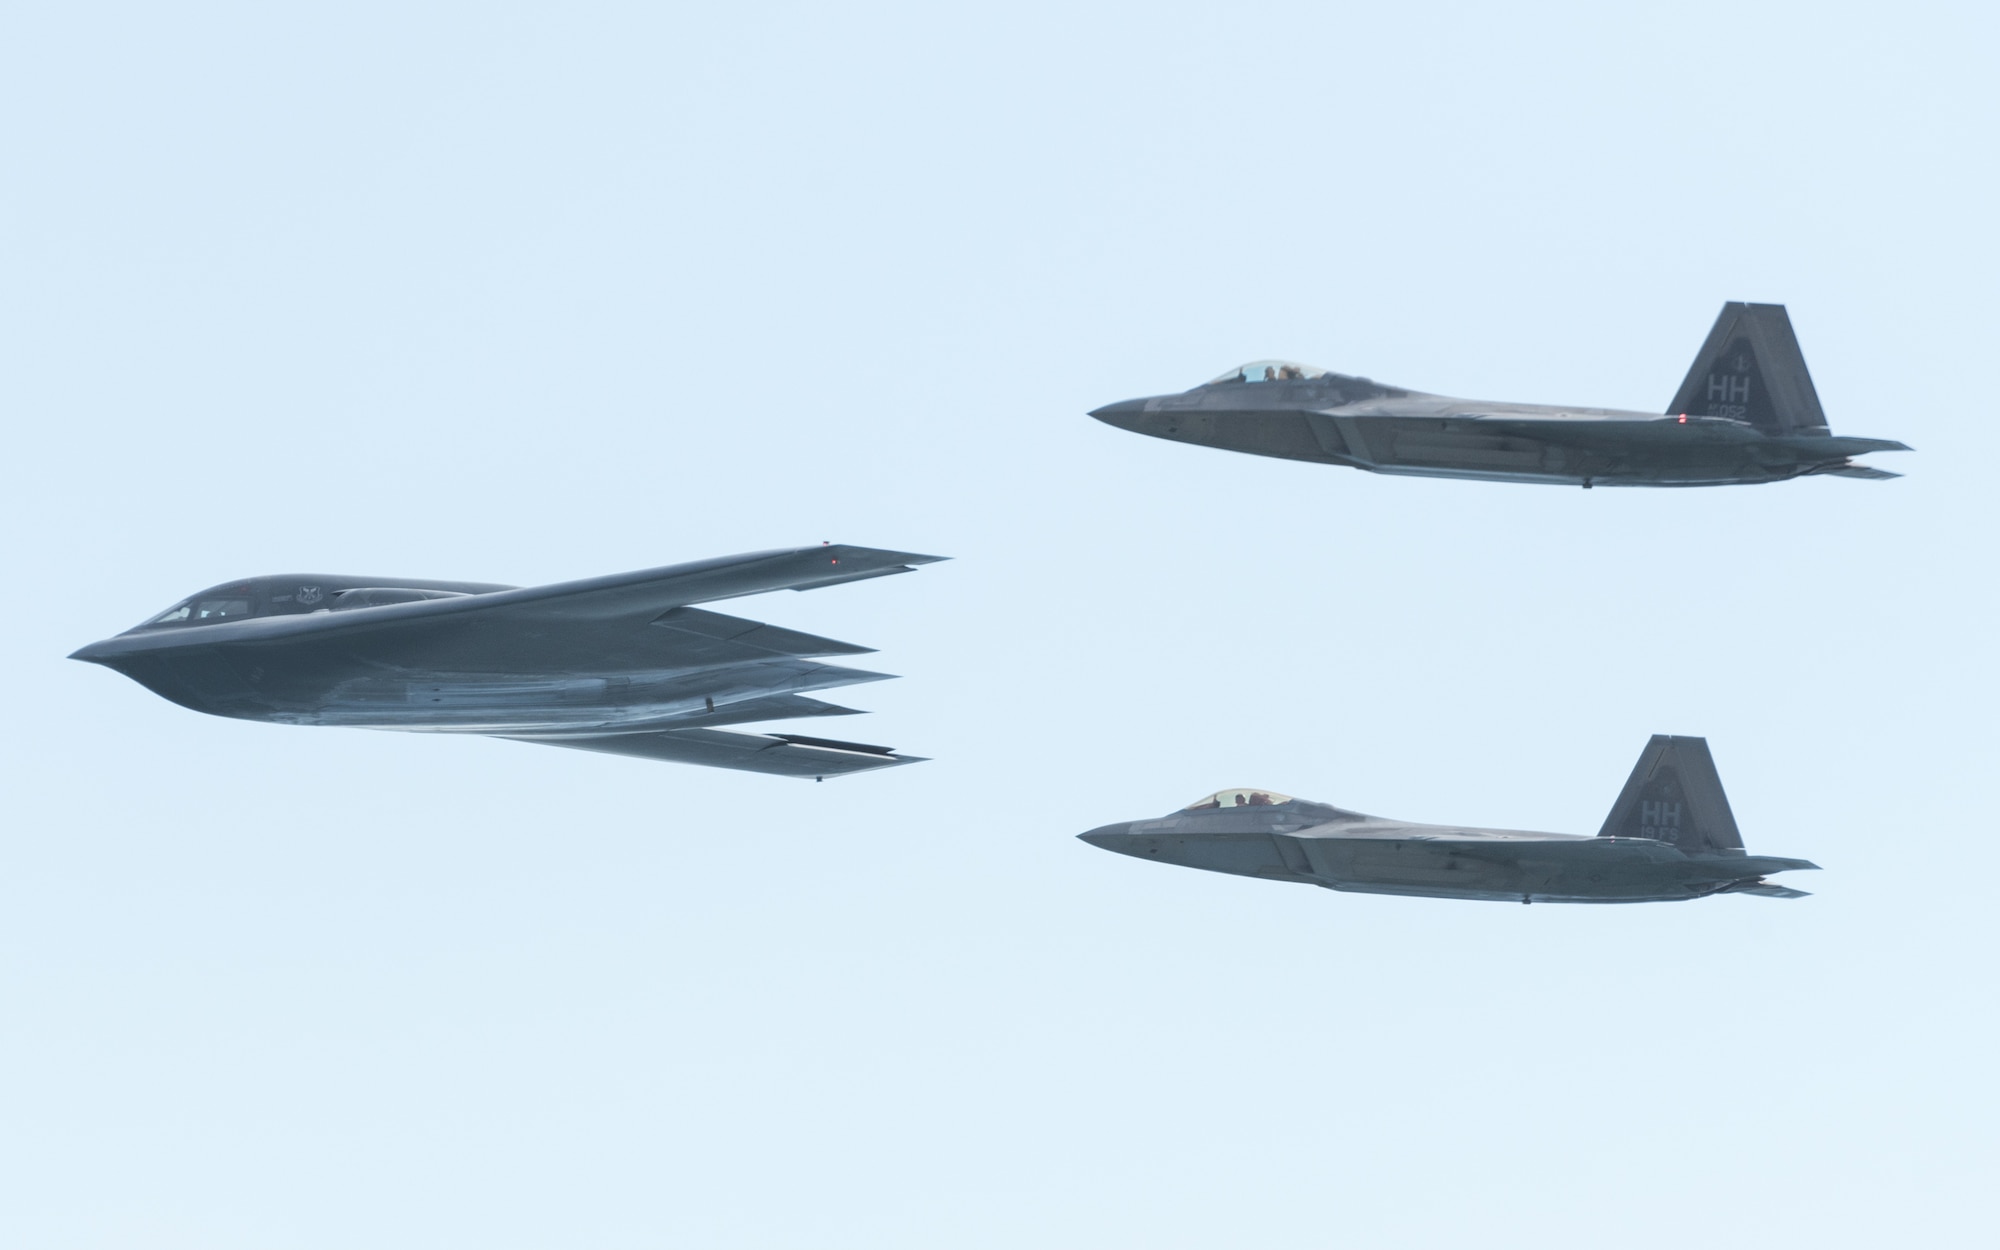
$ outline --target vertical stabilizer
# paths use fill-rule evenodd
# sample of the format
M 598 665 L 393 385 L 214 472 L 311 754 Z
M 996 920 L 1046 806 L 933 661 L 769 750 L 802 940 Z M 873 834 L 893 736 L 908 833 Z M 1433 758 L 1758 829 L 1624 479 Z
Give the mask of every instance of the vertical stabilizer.
M 1688 855 L 1742 852 L 1743 844 L 1706 743 L 1703 738 L 1654 735 L 1646 748 L 1597 836 L 1646 838 L 1673 843 Z
M 1824 432 L 1828 426 L 1784 306 L 1733 302 L 1726 304 L 1668 410 L 1669 416 L 1679 414 L 1724 417 L 1745 421 L 1769 433 Z

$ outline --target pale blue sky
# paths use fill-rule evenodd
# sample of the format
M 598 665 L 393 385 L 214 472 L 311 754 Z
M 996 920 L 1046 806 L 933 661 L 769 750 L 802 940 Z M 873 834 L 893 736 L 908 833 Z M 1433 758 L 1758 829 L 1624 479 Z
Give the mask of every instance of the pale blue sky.
M 45 1247 L 1506 1247 L 1972 1244 L 1987 1235 L 1994 1172 L 1993 635 L 1994 19 L 1976 5 L 736 5 L 52 5 L 0 18 L 0 386 L 8 419 L 9 822 L 0 860 L 0 1244 Z M 825 538 L 956 556 L 910 577 L 736 602 L 729 610 L 882 648 L 846 733 L 936 761 L 820 786 L 485 741 L 271 727 L 196 716 L 64 654 L 216 581 L 292 569 L 539 583 Z M 1786 302 L 1836 432 L 1905 439 L 1904 480 L 1638 493 L 1390 479 L 1144 440 L 1086 419 L 1098 403 L 1189 386 L 1243 360 L 1279 355 L 1445 394 L 1663 408 L 1725 299 Z M 1409 819 L 1593 832 L 1650 732 L 1708 735 L 1751 849 L 1819 861 L 1809 899 L 1567 909 L 1360 897 L 1144 865 L 1074 842 L 1073 833 L 1245 783 Z

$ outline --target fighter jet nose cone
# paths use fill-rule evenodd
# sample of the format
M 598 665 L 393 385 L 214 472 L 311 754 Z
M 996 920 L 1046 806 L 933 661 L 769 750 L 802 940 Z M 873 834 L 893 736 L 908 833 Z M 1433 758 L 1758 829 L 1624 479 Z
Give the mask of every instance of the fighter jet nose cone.
M 1130 826 L 1130 821 L 1100 827 L 1077 835 L 1079 839 L 1102 849 L 1124 852 Z
M 94 663 L 103 663 L 104 645 L 101 641 L 80 648 L 68 655 L 68 659 Z
M 1092 411 L 1088 414 L 1096 419 L 1121 429 L 1142 433 L 1146 429 L 1148 415 L 1145 400 L 1129 400 L 1103 406 Z

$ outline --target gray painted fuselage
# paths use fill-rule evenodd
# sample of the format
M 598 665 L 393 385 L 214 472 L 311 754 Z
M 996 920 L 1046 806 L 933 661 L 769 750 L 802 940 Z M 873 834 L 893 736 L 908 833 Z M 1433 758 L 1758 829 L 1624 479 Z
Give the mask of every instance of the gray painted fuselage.
M 1855 455 L 1908 448 L 1891 440 L 1835 436 L 1829 430 L 1785 311 L 1780 305 L 1727 304 L 1666 413 L 1461 399 L 1402 388 L 1280 361 L 1259 362 L 1189 391 L 1112 403 L 1089 414 L 1115 427 L 1159 438 L 1260 455 L 1352 467 L 1374 473 L 1583 486 L 1691 486 L 1765 483 L 1819 473 L 1870 479 L 1897 475 L 1850 460 Z
M 1648 742 L 1596 837 L 1414 823 L 1383 819 L 1257 789 L 1225 790 L 1165 817 L 1104 826 L 1078 836 L 1093 845 L 1137 858 L 1257 878 L 1315 884 L 1335 890 L 1465 899 L 1564 902 L 1675 901 L 1736 892 L 1779 898 L 1802 897 L 1802 892 L 1763 880 L 1764 874 L 1817 867 L 1803 860 L 1748 855 L 1704 738 L 1656 735 Z
M 1849 457 L 1872 451 L 1901 449 L 1901 443 L 1824 434 L 1769 435 L 1732 419 L 1464 400 L 1375 386 L 1365 380 L 1327 375 L 1325 386 L 1313 382 L 1222 385 L 1109 405 L 1090 414 L 1110 425 L 1159 438 L 1254 454 L 1356 468 L 1382 474 L 1585 486 L 1690 486 L 1763 483 L 1850 469 Z M 1333 402 L 1354 391 L 1367 396 L 1350 402 Z
M 1805 861 L 1738 854 L 1689 855 L 1665 840 L 1610 838 L 1417 824 L 1368 816 L 1298 799 L 1268 806 L 1178 813 L 1162 818 L 1107 825 L 1078 836 L 1093 845 L 1142 859 L 1268 880 L 1313 884 L 1337 891 L 1495 901 L 1610 903 L 1689 900 L 1741 888 L 1768 873 L 1814 867 Z

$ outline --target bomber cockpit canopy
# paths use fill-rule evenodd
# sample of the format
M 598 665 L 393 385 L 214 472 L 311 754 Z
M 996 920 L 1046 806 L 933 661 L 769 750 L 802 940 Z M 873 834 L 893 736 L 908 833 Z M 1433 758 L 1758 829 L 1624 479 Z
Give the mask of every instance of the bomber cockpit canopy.
M 129 633 L 223 623 L 250 618 L 347 611 L 462 597 L 514 589 L 500 584 L 293 574 L 257 578 L 208 588 L 124 632 Z
M 217 594 L 212 592 L 183 602 L 147 622 L 141 628 L 188 623 L 212 623 L 227 619 L 237 619 L 253 615 L 252 600 L 246 595 Z
M 1271 806 L 1294 801 L 1291 796 L 1272 791 L 1247 788 L 1237 788 L 1220 791 L 1196 801 L 1182 810 L 1200 811 L 1239 807 Z
M 1288 381 L 1302 381 L 1318 379 L 1329 375 L 1330 371 L 1312 366 L 1279 360 L 1260 360 L 1243 365 L 1211 380 L 1203 385 L 1214 385 L 1249 382 Z

